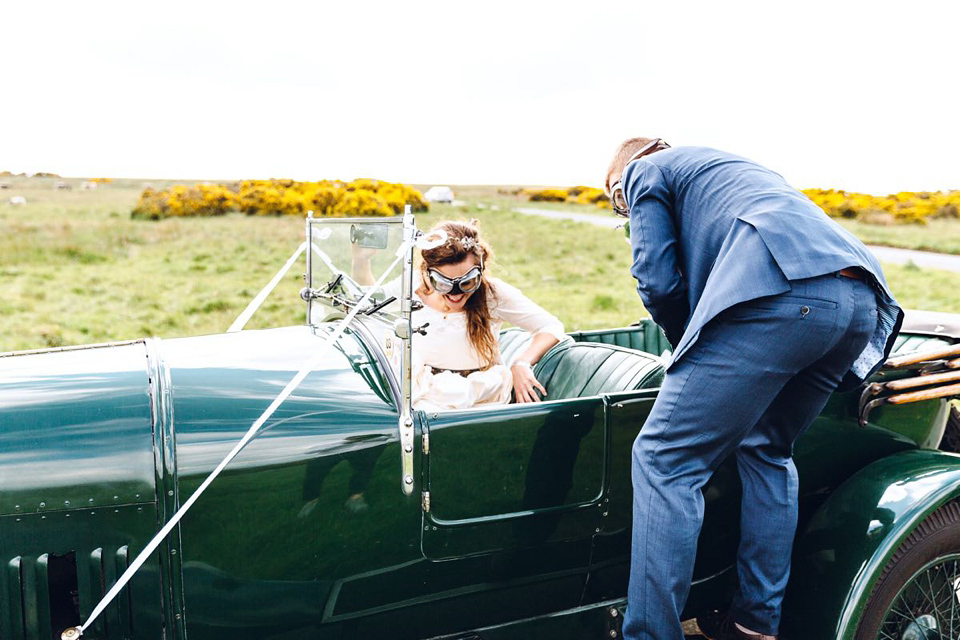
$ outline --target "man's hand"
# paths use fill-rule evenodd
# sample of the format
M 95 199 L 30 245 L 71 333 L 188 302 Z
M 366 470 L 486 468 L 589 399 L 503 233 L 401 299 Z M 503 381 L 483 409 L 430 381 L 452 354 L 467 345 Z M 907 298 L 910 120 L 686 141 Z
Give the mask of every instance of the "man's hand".
M 541 399 L 535 394 L 535 389 L 540 391 L 543 396 L 547 395 L 546 389 L 543 386 L 536 378 L 529 363 L 524 361 L 515 361 L 511 367 L 516 403 L 538 402 Z

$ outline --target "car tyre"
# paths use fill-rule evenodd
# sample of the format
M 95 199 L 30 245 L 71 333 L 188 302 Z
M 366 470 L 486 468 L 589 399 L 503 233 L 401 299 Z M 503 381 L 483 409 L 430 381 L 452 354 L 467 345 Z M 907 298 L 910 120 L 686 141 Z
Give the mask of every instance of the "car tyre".
M 960 503 L 951 502 L 935 512 L 919 525 L 900 546 L 885 567 L 879 580 L 869 597 L 856 636 L 856 640 L 872 640 L 884 638 L 927 640 L 958 637 L 960 633 Z

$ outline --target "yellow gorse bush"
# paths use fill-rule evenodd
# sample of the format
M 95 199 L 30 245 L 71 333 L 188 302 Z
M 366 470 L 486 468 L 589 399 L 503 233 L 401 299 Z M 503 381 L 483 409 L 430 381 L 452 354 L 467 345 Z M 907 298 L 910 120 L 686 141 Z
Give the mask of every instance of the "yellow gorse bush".
M 583 204 L 593 204 L 599 206 L 605 206 L 609 203 L 609 199 L 603 191 L 603 189 L 588 187 L 586 188 L 582 188 L 576 196 L 576 202 Z
M 957 217 L 960 210 L 960 191 L 922 192 L 902 192 L 885 196 L 875 196 L 868 194 L 829 189 L 807 189 L 802 192 L 829 215 L 836 217 L 863 219 L 867 221 L 886 218 L 894 222 L 903 222 L 923 224 L 930 218 Z
M 864 220 L 868 222 L 899 222 L 923 224 L 930 218 L 960 217 L 960 191 L 922 192 L 902 192 L 885 196 L 879 196 L 833 189 L 807 189 L 802 192 L 830 216 Z M 575 186 L 567 189 L 555 188 L 522 191 L 530 201 L 563 202 L 597 205 L 603 207 L 608 205 L 609 199 L 601 189 L 584 186 Z
M 408 203 L 415 212 L 428 211 L 428 205 L 418 190 L 407 185 L 362 178 L 351 182 L 333 181 L 303 182 L 286 179 L 269 180 L 248 180 L 226 185 L 200 185 L 194 186 L 176 185 L 159 191 L 148 188 L 143 191 L 132 213 L 133 217 L 152 219 L 181 216 L 215 216 L 237 211 L 250 215 L 304 215 L 311 209 L 317 217 L 389 216 L 402 213 Z
M 552 188 L 537 190 L 524 190 L 530 201 L 565 202 L 573 202 L 581 204 L 593 204 L 599 206 L 606 206 L 609 200 L 602 189 L 581 185 L 564 189 L 558 188 Z
M 136 217 L 156 220 L 167 217 L 190 217 L 223 215 L 236 208 L 236 197 L 232 191 L 221 185 L 200 184 L 193 186 L 177 185 L 158 191 L 147 186 L 142 193 L 132 215 Z
M 556 189 L 550 188 L 546 189 L 528 191 L 530 201 L 555 202 L 566 202 L 569 194 L 567 190 L 563 189 Z

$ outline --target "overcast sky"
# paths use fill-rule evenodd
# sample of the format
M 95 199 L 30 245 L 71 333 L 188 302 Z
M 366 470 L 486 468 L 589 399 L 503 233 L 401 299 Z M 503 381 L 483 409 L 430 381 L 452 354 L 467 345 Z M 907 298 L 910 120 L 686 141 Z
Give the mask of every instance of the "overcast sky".
M 614 146 L 631 135 L 660 136 L 674 145 L 712 145 L 753 158 L 778 171 L 798 187 L 833 187 L 881 193 L 903 190 L 960 189 L 960 82 L 960 3 L 953 0 L 896 2 L 670 2 L 391 1 L 211 3 L 194 0 L 186 3 L 4 2 L 0 43 L 0 171 L 52 171 L 65 176 L 223 179 L 282 177 L 305 179 L 371 177 L 412 183 L 599 185 Z

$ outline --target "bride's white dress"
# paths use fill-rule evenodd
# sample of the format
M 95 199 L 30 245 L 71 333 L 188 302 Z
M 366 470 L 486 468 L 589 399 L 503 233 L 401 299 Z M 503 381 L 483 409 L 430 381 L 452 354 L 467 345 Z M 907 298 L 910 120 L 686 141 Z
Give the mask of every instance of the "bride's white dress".
M 507 363 L 498 360 L 492 367 L 464 375 L 454 372 L 480 369 L 484 364 L 470 342 L 467 332 L 466 314 L 462 312 L 442 312 L 425 305 L 413 314 L 413 324 L 417 327 L 429 322 L 425 335 L 415 334 L 412 345 L 412 397 L 414 408 L 427 411 L 461 409 L 483 404 L 510 402 L 512 388 L 512 375 Z M 491 332 L 497 337 L 505 321 L 532 333 L 548 333 L 562 341 L 565 337 L 563 325 L 557 318 L 529 299 L 517 288 L 498 279 L 490 278 L 494 292 L 488 292 L 488 307 L 491 313 Z

